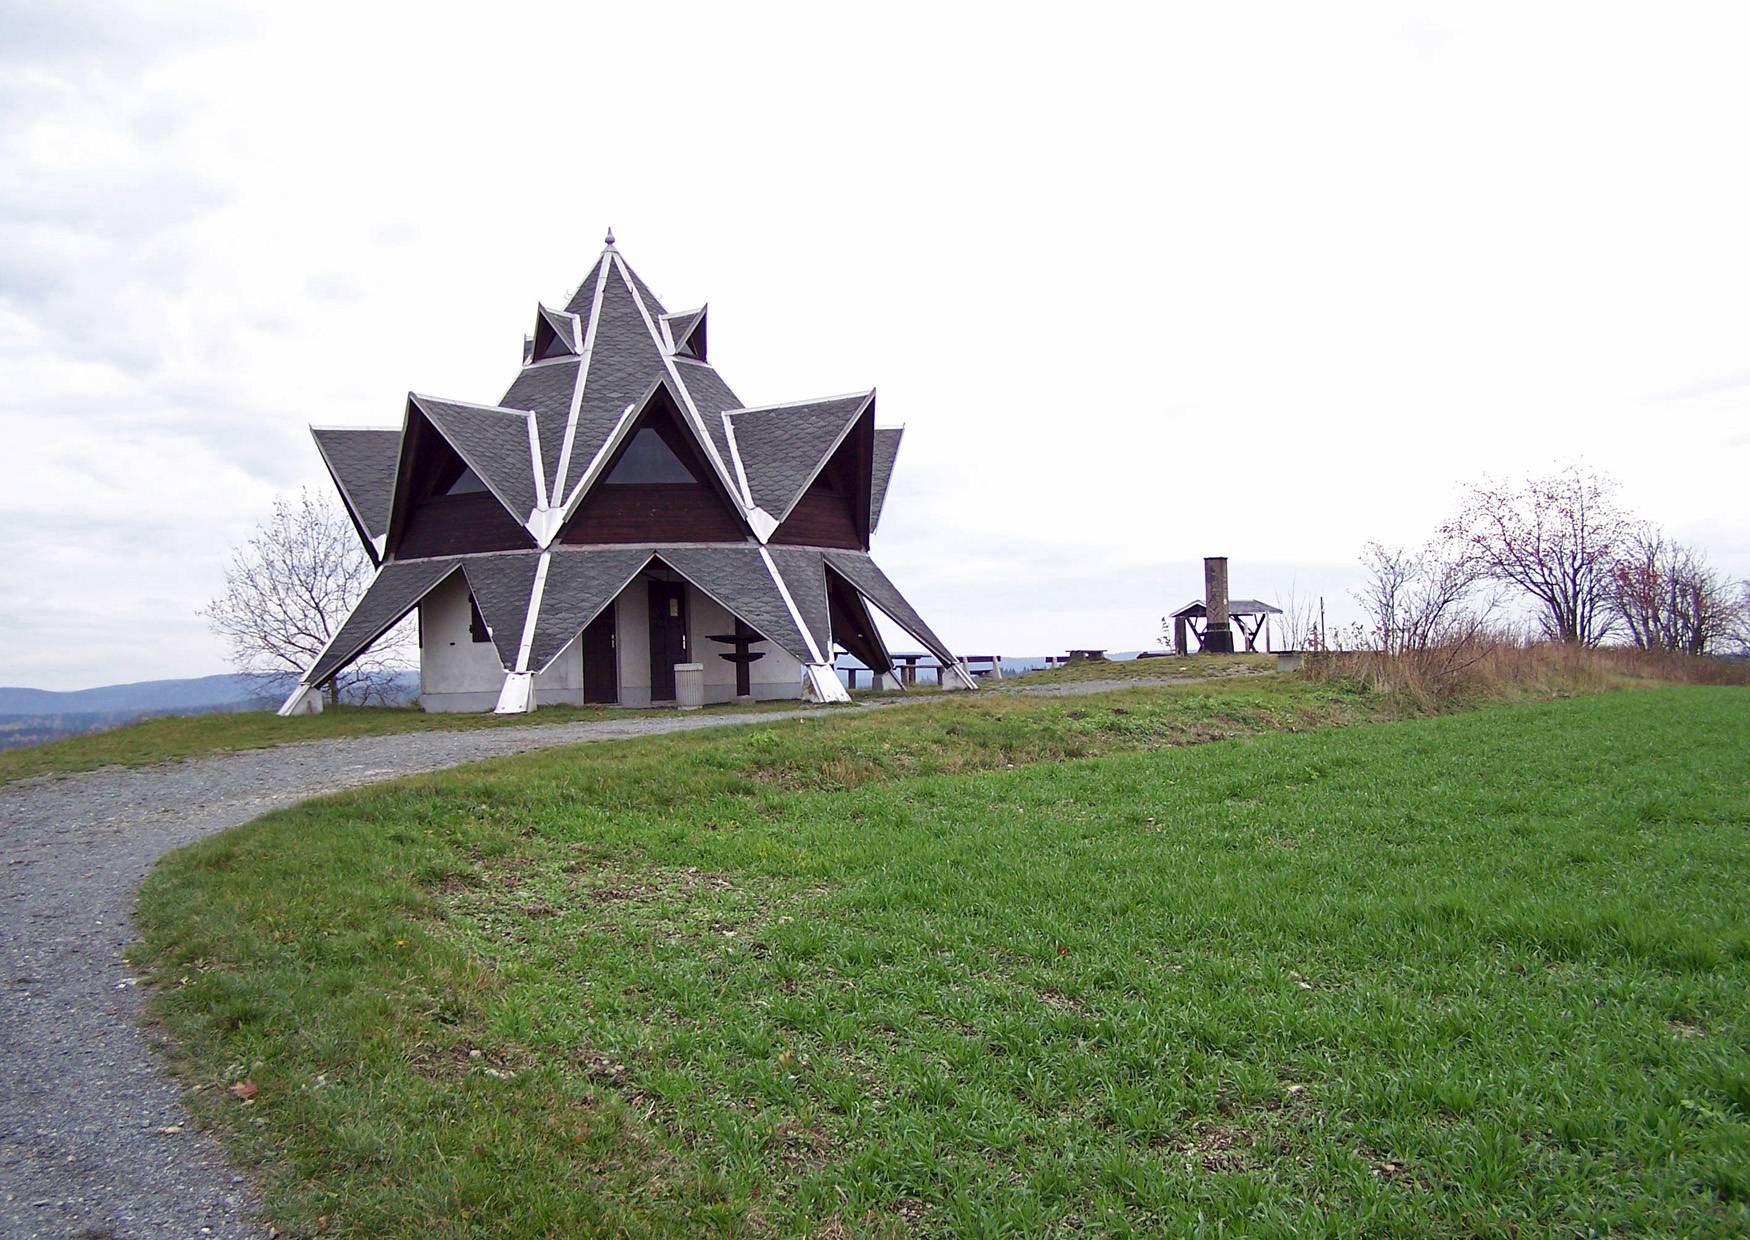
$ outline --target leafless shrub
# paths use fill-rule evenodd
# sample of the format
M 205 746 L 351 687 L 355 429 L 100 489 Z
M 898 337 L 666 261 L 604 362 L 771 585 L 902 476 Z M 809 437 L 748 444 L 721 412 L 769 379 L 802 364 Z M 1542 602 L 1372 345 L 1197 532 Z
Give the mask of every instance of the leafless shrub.
M 1282 613 L 1273 619 L 1281 639 L 1281 650 L 1288 651 L 1311 652 L 1321 648 L 1319 600 L 1299 595 L 1298 580 L 1293 579 L 1286 593 L 1278 593 L 1275 603 Z
M 1488 481 L 1469 488 L 1458 515 L 1442 527 L 1441 535 L 1477 578 L 1490 580 L 1522 592 L 1534 604 L 1541 633 L 1552 640 L 1596 645 L 1608 635 L 1617 617 L 1609 602 L 1615 562 L 1638 527 L 1618 498 L 1618 486 L 1611 478 L 1573 464 L 1553 473 L 1517 484 Z
M 233 548 L 223 593 L 200 611 L 213 631 L 229 643 L 231 663 L 238 673 L 256 680 L 264 693 L 277 690 L 309 669 L 368 586 L 374 571 L 348 518 L 332 503 L 316 499 L 305 489 L 295 502 L 277 498 L 273 512 L 245 542 Z M 404 629 L 381 638 L 373 649 L 330 681 L 325 690 L 330 705 L 344 697 L 365 702 L 386 700 L 394 675 L 406 665 L 407 636 Z
M 1745 624 L 1746 584 L 1734 583 L 1711 568 L 1701 551 L 1674 543 L 1655 530 L 1644 530 L 1633 535 L 1616 562 L 1610 583 L 1610 603 L 1633 645 L 1640 648 L 1702 655 L 1734 643 Z

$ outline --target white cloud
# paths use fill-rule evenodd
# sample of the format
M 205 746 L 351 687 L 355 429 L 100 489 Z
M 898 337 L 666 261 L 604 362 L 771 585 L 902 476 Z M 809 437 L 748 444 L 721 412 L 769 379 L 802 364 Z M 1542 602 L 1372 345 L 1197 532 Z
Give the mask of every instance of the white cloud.
M 1745 340 L 1750 338 L 1750 194 L 1737 152 L 1750 89 L 1741 69 L 1750 20 L 1734 6 L 1653 12 L 1605 6 L 1286 6 L 1265 10 L 888 6 L 874 10 L 670 4 L 654 8 L 359 6 L 7 6 L 0 74 L 0 418 L 13 467 L 0 500 L 1 681 L 59 686 L 215 670 L 222 655 L 191 614 L 216 588 L 224 553 L 281 490 L 326 484 L 304 424 L 394 422 L 407 389 L 491 401 L 508 384 L 536 299 L 559 300 L 615 224 L 626 254 L 671 305 L 712 301 L 712 354 L 746 400 L 780 400 L 879 384 L 881 417 L 910 427 L 878 551 L 927 616 L 958 646 L 1014 652 L 1150 642 L 1160 615 L 1199 590 L 1198 557 L 1226 551 L 1237 591 L 1341 595 L 1361 541 L 1419 539 L 1466 479 L 1579 456 L 1620 476 L 1636 506 L 1750 574 L 1750 524 L 1739 497 L 1750 456 Z

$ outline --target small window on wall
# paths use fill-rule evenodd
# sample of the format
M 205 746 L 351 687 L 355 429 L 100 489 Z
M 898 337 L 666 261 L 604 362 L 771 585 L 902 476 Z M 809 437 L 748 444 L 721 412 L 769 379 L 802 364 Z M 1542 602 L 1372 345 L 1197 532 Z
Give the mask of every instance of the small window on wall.
M 490 634 L 481 612 L 474 598 L 471 594 L 469 599 L 470 609 L 470 633 L 473 643 L 485 643 L 491 640 Z

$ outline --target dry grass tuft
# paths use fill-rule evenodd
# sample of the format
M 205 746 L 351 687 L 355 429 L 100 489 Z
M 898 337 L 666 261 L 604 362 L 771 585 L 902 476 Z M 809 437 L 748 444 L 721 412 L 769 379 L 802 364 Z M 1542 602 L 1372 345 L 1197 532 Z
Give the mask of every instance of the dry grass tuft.
M 1390 655 L 1376 651 L 1333 651 L 1309 657 L 1306 673 L 1317 681 L 1348 681 L 1430 710 L 1468 701 L 1502 701 L 1528 697 L 1558 697 L 1640 685 L 1675 684 L 1710 685 L 1750 685 L 1750 660 L 1703 657 L 1625 647 L 1586 647 L 1479 632 L 1450 643 Z

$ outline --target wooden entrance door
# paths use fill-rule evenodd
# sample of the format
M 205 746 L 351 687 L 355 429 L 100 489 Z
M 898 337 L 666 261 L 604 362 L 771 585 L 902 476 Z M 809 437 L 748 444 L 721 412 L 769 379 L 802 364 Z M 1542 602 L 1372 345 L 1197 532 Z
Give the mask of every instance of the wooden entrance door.
M 582 639 L 583 677 L 583 694 L 585 703 L 613 703 L 618 702 L 615 605 L 611 602 L 584 631 Z
M 683 583 L 651 580 L 649 584 L 649 644 L 651 663 L 651 698 L 656 701 L 673 700 L 676 696 L 675 664 L 687 661 L 685 587 Z

